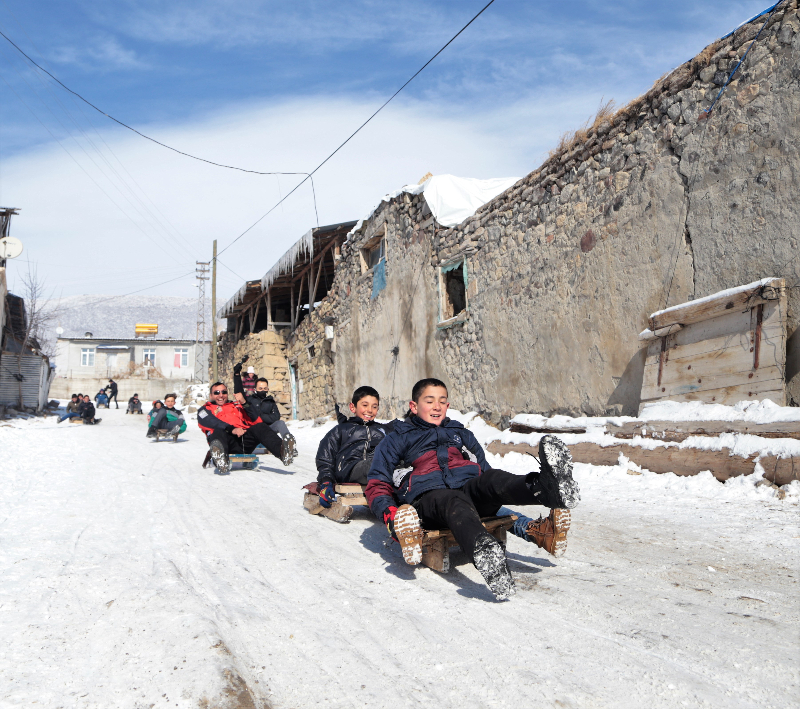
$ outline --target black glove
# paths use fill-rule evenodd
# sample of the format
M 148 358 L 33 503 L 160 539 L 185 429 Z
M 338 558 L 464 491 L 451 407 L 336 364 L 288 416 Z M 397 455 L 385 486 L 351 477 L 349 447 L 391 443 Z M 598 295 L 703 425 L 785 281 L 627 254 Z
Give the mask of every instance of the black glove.
M 246 363 L 249 359 L 249 355 L 244 355 L 242 358 L 241 362 L 242 364 Z
M 242 370 L 243 363 L 237 363 L 239 364 L 234 365 L 233 372 L 236 376 L 240 375 Z

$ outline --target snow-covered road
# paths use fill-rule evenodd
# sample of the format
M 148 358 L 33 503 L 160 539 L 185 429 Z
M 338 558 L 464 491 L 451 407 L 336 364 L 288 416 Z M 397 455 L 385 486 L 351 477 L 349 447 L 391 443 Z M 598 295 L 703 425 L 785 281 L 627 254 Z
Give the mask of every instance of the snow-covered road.
M 301 486 L 312 479 L 315 447 L 327 428 L 293 424 L 301 455 L 288 471 L 267 455 L 258 471 L 235 470 L 227 477 L 200 468 L 206 444 L 193 423 L 179 444 L 144 439 L 144 417 L 125 416 L 122 410 L 101 411 L 101 426 L 56 425 L 55 418 L 1 422 L 2 480 L 0 500 L 0 706 L 85 707 L 392 707 L 777 707 L 798 705 L 798 594 L 798 482 L 784 500 L 744 479 L 721 485 L 708 474 L 689 479 L 666 475 L 628 475 L 625 468 L 576 467 L 584 501 L 574 512 L 567 556 L 558 560 L 511 536 L 508 555 L 519 593 L 509 601 L 497 603 L 462 554 L 448 575 L 404 564 L 396 545 L 386 547 L 386 530 L 361 509 L 347 526 L 309 515 L 301 506 Z M 524 473 L 532 459 L 513 453 L 491 464 Z

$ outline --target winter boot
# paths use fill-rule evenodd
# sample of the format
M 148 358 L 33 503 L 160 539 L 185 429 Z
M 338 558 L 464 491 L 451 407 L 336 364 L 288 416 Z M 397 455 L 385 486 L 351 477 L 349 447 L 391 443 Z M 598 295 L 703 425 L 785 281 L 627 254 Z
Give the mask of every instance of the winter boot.
M 224 448 L 221 442 L 214 440 L 210 446 L 211 455 L 218 472 L 221 474 L 228 474 L 231 468 L 231 464 L 229 459 L 225 452 Z
M 174 426 L 168 431 L 168 436 L 177 436 L 180 432 L 181 425 L 179 424 L 178 424 Z
M 207 468 L 208 464 L 211 462 L 212 456 L 211 450 L 209 448 L 209 450 L 206 454 L 206 455 L 202 464 L 203 469 Z
M 567 532 L 570 526 L 571 514 L 568 509 L 559 508 L 551 510 L 549 516 L 545 518 L 541 516 L 536 520 L 523 516 L 519 516 L 511 530 L 517 536 L 525 540 L 536 544 L 552 555 L 558 557 L 565 553 L 567 546 Z
M 147 432 L 146 435 L 147 438 L 155 438 L 157 434 L 157 429 L 154 427 L 149 427 Z
M 497 600 L 504 600 L 516 593 L 514 582 L 507 565 L 505 551 L 500 543 L 489 533 L 483 532 L 476 540 L 473 555 L 474 564 L 495 596 Z
M 288 463 L 285 463 L 286 466 L 290 464 L 297 458 L 296 439 L 289 433 L 283 440 L 282 450 L 288 458 Z
M 413 506 L 407 504 L 399 507 L 394 517 L 393 526 L 395 535 L 401 547 L 404 559 L 409 565 L 418 565 L 422 559 L 422 548 L 423 532 L 417 511 Z
M 568 447 L 557 437 L 550 435 L 544 435 L 540 441 L 539 448 L 540 471 L 531 473 L 526 478 L 530 487 L 536 492 L 537 488 L 542 492 L 539 504 L 552 508 L 574 508 L 580 501 L 579 487 L 572 477 L 572 458 Z

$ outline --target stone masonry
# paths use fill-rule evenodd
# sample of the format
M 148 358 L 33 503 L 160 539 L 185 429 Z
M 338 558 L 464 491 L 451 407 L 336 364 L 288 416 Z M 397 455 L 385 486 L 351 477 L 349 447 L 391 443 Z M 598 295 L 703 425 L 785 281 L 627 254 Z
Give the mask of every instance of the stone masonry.
M 800 178 L 800 23 L 795 0 L 778 7 L 710 117 L 702 115 L 763 24 L 763 16 L 715 44 L 659 81 L 645 95 L 567 140 L 544 164 L 458 226 L 447 230 L 436 225 L 423 197 L 403 194 L 381 205 L 348 240 L 329 295 L 288 340 L 287 355 L 296 365 L 303 390 L 299 397 L 301 418 L 331 412 L 334 400 L 345 403 L 355 385 L 372 384 L 383 394 L 382 416 L 402 412 L 412 383 L 423 376 L 439 376 L 450 385 L 453 405 L 501 422 L 517 413 L 637 413 L 645 353 L 636 337 L 652 311 L 768 276 L 785 277 L 789 285 L 800 285 L 800 209 L 797 198 Z M 466 265 L 468 307 L 461 321 L 440 325 L 440 267 L 461 260 Z M 789 340 L 786 375 L 790 398 L 800 402 L 800 288 L 789 290 Z M 373 270 L 365 270 L 358 253 L 378 233 L 386 239 L 386 287 L 375 293 Z M 333 326 L 333 339 L 325 339 L 325 325 Z

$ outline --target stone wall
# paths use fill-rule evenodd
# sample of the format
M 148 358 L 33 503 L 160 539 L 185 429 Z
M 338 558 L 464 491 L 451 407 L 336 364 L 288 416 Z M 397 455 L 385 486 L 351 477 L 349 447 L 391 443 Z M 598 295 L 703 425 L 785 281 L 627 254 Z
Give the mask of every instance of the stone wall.
M 403 194 L 380 207 L 346 243 L 332 289 L 322 307 L 303 322 L 289 343 L 289 356 L 296 359 L 304 386 L 303 411 L 312 416 L 332 410 L 333 398 L 345 403 L 355 385 L 372 384 L 383 394 L 383 416 L 402 411 L 412 383 L 423 376 L 438 376 L 450 384 L 452 405 L 501 421 L 519 412 L 604 414 L 637 412 L 645 354 L 637 337 L 651 311 L 769 276 L 783 276 L 790 285 L 800 284 L 799 142 L 800 23 L 795 0 L 776 12 L 708 120 L 700 120 L 733 66 L 742 57 L 765 18 L 744 26 L 657 82 L 648 93 L 574 137 L 539 168 L 454 229 L 436 228 L 423 198 Z M 468 272 L 468 311 L 463 321 L 439 329 L 439 267 L 464 257 Z M 800 288 L 790 290 L 787 378 L 790 397 L 800 401 L 800 338 L 798 328 Z M 358 250 L 382 229 L 387 242 L 385 290 L 373 294 L 373 271 L 363 272 Z M 329 356 L 305 357 L 309 344 L 321 342 L 326 322 L 335 328 Z
M 244 368 L 245 373 L 248 366 L 253 366 L 257 375 L 268 379 L 271 393 L 278 404 L 283 418 L 291 418 L 291 387 L 286 356 L 286 344 L 284 336 L 280 332 L 266 330 L 256 333 L 249 334 L 235 343 L 232 333 L 225 333 L 220 338 L 218 356 L 218 367 L 219 379 L 229 386 L 232 399 L 233 375 L 232 367 L 245 355 L 249 355 L 249 359 Z

